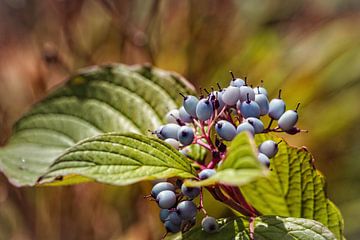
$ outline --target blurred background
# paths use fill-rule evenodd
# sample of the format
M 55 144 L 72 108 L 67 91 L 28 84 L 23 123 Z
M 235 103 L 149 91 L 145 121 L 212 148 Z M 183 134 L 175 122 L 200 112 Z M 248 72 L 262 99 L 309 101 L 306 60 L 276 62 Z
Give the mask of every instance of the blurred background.
M 239 76 L 247 76 L 251 84 L 258 85 L 262 79 L 273 97 L 281 87 L 289 108 L 294 108 L 301 101 L 299 126 L 310 132 L 285 137 L 292 144 L 307 147 L 314 155 L 317 167 L 326 175 L 328 182 L 328 195 L 340 208 L 345 220 L 345 234 L 348 239 L 360 239 L 360 119 L 360 2 L 356 0 L 245 0 L 241 1 L 221 0 L 154 1 L 68 0 L 56 1 L 0 0 L 0 137 L 3 144 L 11 132 L 11 126 L 28 108 L 81 67 L 96 64 L 115 62 L 134 64 L 149 62 L 158 67 L 179 72 L 192 82 L 197 88 L 214 86 L 218 82 L 224 85 L 230 80 L 229 69 Z M 46 188 L 17 188 L 8 183 L 7 179 L 0 175 L 0 239 L 159 239 L 163 232 L 156 205 L 147 202 L 141 197 L 150 189 L 151 183 L 138 184 L 130 187 L 116 187 L 93 183 L 68 187 Z M 217 204 L 207 201 L 210 213 L 219 217 L 229 214 L 228 210 Z

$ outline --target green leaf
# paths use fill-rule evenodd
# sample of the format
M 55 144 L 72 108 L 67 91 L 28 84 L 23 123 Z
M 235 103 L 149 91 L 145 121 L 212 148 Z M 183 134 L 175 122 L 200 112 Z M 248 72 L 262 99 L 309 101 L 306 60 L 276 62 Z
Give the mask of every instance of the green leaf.
M 230 144 L 227 154 L 228 154 L 221 165 L 217 168 L 217 172 L 211 177 L 205 180 L 201 181 L 187 181 L 186 185 L 193 186 L 205 186 L 212 185 L 217 183 L 236 186 L 242 185 L 252 181 L 257 178 L 265 175 L 265 169 L 261 165 L 256 156 L 257 151 L 254 143 L 251 136 L 244 132 L 236 136 L 236 137 Z
M 192 144 L 192 145 L 186 147 L 182 149 L 182 151 L 185 155 L 186 156 L 191 159 L 200 163 L 204 163 L 205 160 L 207 156 L 208 152 L 208 150 L 207 150 L 201 146 L 196 144 Z
M 197 227 L 181 235 L 174 236 L 172 239 L 195 240 L 201 239 L 214 240 L 233 239 L 246 240 L 254 239 L 259 240 L 291 240 L 291 239 L 295 240 L 299 239 L 304 240 L 334 240 L 336 239 L 332 232 L 319 222 L 312 220 L 300 218 L 271 216 L 264 216 L 253 219 L 252 224 L 246 219 L 242 218 L 230 219 L 220 219 L 218 222 L 220 227 L 218 233 L 207 233 L 202 230 L 201 227 Z M 252 235 L 253 233 L 253 238 L 251 238 L 250 232 L 250 228 L 253 228 Z
M 108 132 L 115 132 L 124 133 L 129 132 L 147 134 L 148 129 L 154 129 L 161 124 L 166 113 L 180 104 L 182 100 L 178 93 L 193 94 L 194 90 L 192 86 L 179 76 L 173 73 L 146 66 L 128 66 L 118 64 L 92 67 L 83 70 L 78 74 L 70 78 L 65 85 L 59 88 L 48 97 L 34 106 L 23 118 L 19 120 L 13 130 L 13 134 L 6 146 L 0 149 L 0 168 L 14 185 L 34 185 L 39 176 L 43 175 L 51 164 L 67 149 L 83 139 Z
M 184 178 L 194 178 L 195 172 L 189 160 L 170 145 L 161 140 L 137 134 L 126 134 L 110 133 L 93 137 L 85 140 L 74 146 L 67 151 L 52 164 L 48 172 L 40 178 L 40 183 L 45 183 L 49 182 L 53 185 L 57 184 L 56 180 L 61 179 L 59 183 L 62 184 L 74 183 L 73 177 L 78 181 L 86 181 L 90 178 L 100 182 L 117 185 L 126 185 L 145 180 L 152 180 L 162 178 L 168 178 L 176 176 Z
M 329 228 L 335 235 L 340 240 L 343 234 L 343 225 L 341 215 L 333 203 L 326 196 L 325 182 L 324 178 L 316 169 L 314 165 L 314 160 L 310 153 L 304 148 L 296 148 L 288 146 L 284 141 L 279 144 L 279 153 L 271 160 L 270 173 L 268 177 L 259 178 L 255 181 L 241 187 L 241 190 L 248 202 L 264 215 L 277 215 L 313 219 L 320 222 Z M 261 134 L 256 137 L 258 144 L 267 139 L 272 139 L 277 143 L 281 139 L 270 135 Z

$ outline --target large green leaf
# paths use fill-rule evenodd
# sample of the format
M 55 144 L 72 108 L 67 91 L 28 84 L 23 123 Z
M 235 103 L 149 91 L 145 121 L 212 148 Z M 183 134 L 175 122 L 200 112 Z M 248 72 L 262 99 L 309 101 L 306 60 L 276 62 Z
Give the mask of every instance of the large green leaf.
M 48 172 L 40 178 L 40 183 L 49 182 L 53 184 L 67 184 L 77 182 L 87 181 L 93 179 L 100 182 L 118 185 L 125 185 L 144 180 L 150 180 L 162 178 L 168 178 L 176 176 L 187 178 L 194 177 L 195 171 L 191 165 L 190 161 L 173 147 L 161 140 L 137 134 L 126 134 L 110 133 L 93 137 L 85 140 L 74 146 L 67 151 L 52 164 Z M 61 181 L 57 182 L 58 178 Z
M 242 185 L 251 181 L 261 176 L 264 176 L 266 171 L 261 165 L 256 156 L 256 147 L 252 137 L 244 132 L 237 135 L 235 139 L 231 142 L 227 152 L 227 156 L 224 160 L 222 164 L 217 168 L 216 174 L 209 178 L 205 180 L 196 182 L 194 181 L 188 181 L 187 184 L 191 186 L 206 186 L 218 183 L 237 186 Z
M 279 153 L 271 160 L 270 173 L 268 177 L 260 178 L 255 181 L 241 187 L 241 190 L 248 202 L 264 215 L 274 215 L 298 217 L 312 219 L 320 222 L 329 228 L 335 234 L 338 239 L 341 239 L 343 232 L 343 224 L 341 214 L 332 202 L 326 196 L 325 182 L 324 177 L 315 169 L 313 157 L 305 148 L 297 148 L 291 147 L 284 142 L 279 144 Z M 260 143 L 266 139 L 272 139 L 278 143 L 280 139 L 270 135 L 260 135 L 256 137 L 256 141 Z
M 172 239 L 181 240 L 196 240 L 200 239 L 215 240 L 231 239 L 248 240 L 252 239 L 261 240 L 295 240 L 299 239 L 304 240 L 334 240 L 336 239 L 332 232 L 319 222 L 312 220 L 300 218 L 269 216 L 263 216 L 253 219 L 251 225 L 248 220 L 243 218 L 229 219 L 220 219 L 218 222 L 220 227 L 218 233 L 207 233 L 202 230 L 201 227 L 194 228 L 181 236 L 181 235 L 174 236 Z M 250 228 L 253 228 L 252 235 L 251 239 Z
M 161 124 L 166 113 L 171 109 L 179 105 L 182 100 L 178 93 L 193 93 L 193 87 L 182 78 L 176 74 L 147 66 L 128 66 L 116 64 L 104 66 L 86 68 L 78 74 L 70 78 L 65 85 L 59 88 L 48 97 L 36 105 L 23 118 L 19 120 L 14 128 L 12 136 L 6 146 L 0 149 L 0 168 L 14 185 L 32 185 L 64 151 L 83 139 L 103 133 L 116 131 L 120 133 L 131 132 L 145 134 L 148 129 L 153 129 Z

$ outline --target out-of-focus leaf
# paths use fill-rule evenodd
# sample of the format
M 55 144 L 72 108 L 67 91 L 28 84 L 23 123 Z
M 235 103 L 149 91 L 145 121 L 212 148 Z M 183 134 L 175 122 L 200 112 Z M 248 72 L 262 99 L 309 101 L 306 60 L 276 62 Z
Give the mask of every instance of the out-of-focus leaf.
M 179 76 L 173 73 L 146 66 L 129 66 L 114 64 L 115 65 L 99 66 L 85 69 L 79 74 L 70 78 L 66 84 L 58 89 L 48 97 L 34 106 L 23 118 L 18 121 L 14 129 L 13 134 L 6 146 L 0 149 L 0 168 L 7 176 L 12 183 L 19 186 L 24 185 L 33 185 L 38 177 L 44 174 L 50 165 L 69 147 L 86 138 L 107 132 L 117 132 L 121 133 L 130 132 L 146 134 L 149 129 L 154 129 L 161 124 L 166 113 L 180 104 L 182 100 L 177 93 L 192 94 L 193 90 L 192 86 Z M 138 72 L 146 72 L 143 76 Z

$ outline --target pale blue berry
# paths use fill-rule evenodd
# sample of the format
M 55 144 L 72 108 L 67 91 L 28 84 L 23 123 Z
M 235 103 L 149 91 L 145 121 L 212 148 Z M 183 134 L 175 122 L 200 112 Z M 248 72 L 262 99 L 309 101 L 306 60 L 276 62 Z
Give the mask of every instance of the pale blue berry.
M 151 196 L 156 199 L 157 195 L 161 192 L 167 190 L 175 192 L 175 186 L 172 184 L 168 182 L 160 182 L 156 184 L 155 184 L 152 189 L 151 192 Z
M 263 164 L 265 166 L 269 167 L 270 165 L 270 161 L 268 157 L 264 154 L 263 153 L 259 153 L 258 155 L 258 159 L 262 165 Z
M 193 142 L 194 138 L 194 133 L 193 129 L 187 126 L 181 126 L 178 132 L 178 137 L 179 141 L 183 146 L 187 146 L 191 144 Z
M 210 233 L 214 233 L 218 231 L 219 230 L 219 226 L 215 218 L 208 216 L 206 216 L 206 217 L 202 219 L 201 225 L 203 230 L 206 232 Z
M 263 94 L 256 94 L 255 97 L 255 101 L 258 105 L 260 109 L 260 116 L 264 116 L 264 115 L 268 114 L 269 110 L 269 102 L 267 96 Z
M 224 89 L 224 91 L 222 95 L 222 99 L 225 104 L 229 106 L 231 106 L 235 105 L 240 98 L 240 89 L 236 87 L 230 86 L 228 88 Z
M 269 104 L 269 113 L 268 111 L 269 116 L 273 119 L 278 120 L 285 111 L 286 107 L 285 103 L 281 98 L 281 91 L 280 89 L 278 98 L 272 99 Z
M 175 212 L 170 212 L 168 216 L 168 220 L 174 224 L 177 225 L 181 225 L 182 220 L 177 212 L 173 211 Z
M 214 169 L 205 169 L 201 171 L 198 175 L 200 180 L 204 180 L 212 176 L 216 173 L 216 170 Z
M 258 104 L 254 101 L 249 100 L 249 97 L 248 100 L 242 102 L 238 101 L 237 106 L 237 107 L 240 111 L 241 115 L 245 118 L 253 117 L 258 118 L 260 115 L 260 108 Z
M 260 119 L 252 117 L 250 117 L 245 120 L 252 125 L 255 131 L 255 134 L 262 133 L 264 129 L 264 127 L 263 123 Z
M 169 144 L 176 149 L 179 149 L 179 141 L 175 140 L 177 139 L 170 138 L 168 138 L 163 141 Z
M 197 197 L 200 193 L 200 187 L 188 187 L 183 184 L 182 183 L 181 190 L 181 191 L 183 194 L 191 199 L 193 199 Z
M 177 124 L 178 122 L 176 121 L 180 118 L 179 111 L 178 109 L 174 109 L 170 111 L 166 114 L 166 122 L 169 123 Z
M 164 222 L 167 220 L 170 213 L 171 212 L 167 209 L 161 209 L 160 212 L 160 219 L 163 223 Z
M 177 211 L 182 220 L 190 220 L 194 218 L 196 216 L 197 212 L 197 208 L 195 204 L 191 201 L 181 201 L 177 206 Z
M 210 119 L 213 113 L 213 106 L 209 99 L 201 99 L 198 103 L 196 107 L 196 115 L 199 120 L 206 121 L 206 120 Z
M 278 125 L 282 130 L 287 131 L 291 130 L 296 124 L 298 120 L 298 115 L 297 110 L 299 106 L 299 104 L 298 103 L 296 110 L 289 110 L 284 113 L 279 119 L 278 121 Z
M 236 136 L 236 129 L 234 125 L 233 125 L 229 122 L 225 120 L 221 120 L 215 124 L 215 129 L 217 133 L 221 138 L 225 140 L 230 141 Z
M 157 195 L 156 200 L 160 208 L 164 209 L 168 209 L 172 207 L 176 204 L 176 196 L 174 192 L 169 190 L 166 190 L 162 191 Z
M 269 158 L 271 158 L 275 156 L 278 151 L 278 144 L 275 142 L 271 140 L 265 140 L 259 147 L 259 152 L 264 154 Z
M 165 221 L 164 225 L 167 231 L 172 233 L 176 233 L 181 231 L 181 225 L 177 225 L 172 223 L 172 222 L 168 220 L 169 221 Z
M 180 126 L 176 124 L 172 123 L 171 123 L 164 125 L 160 132 L 160 133 L 164 138 L 165 139 L 169 138 L 178 139 L 177 136 L 178 131 L 180 128 Z
M 190 123 L 192 122 L 192 118 L 191 115 L 188 114 L 188 113 L 183 106 L 181 108 L 180 106 L 179 112 L 179 116 L 180 120 L 186 123 Z
M 232 79 L 230 82 L 230 86 L 236 87 L 240 88 L 240 87 L 245 85 L 245 81 L 243 79 L 239 78 L 234 78 L 236 79 Z
M 255 93 L 253 89 L 251 87 L 247 86 L 243 86 L 241 87 L 240 88 L 240 101 L 247 101 L 247 99 L 251 99 L 249 100 L 253 101 L 255 100 Z
M 182 95 L 184 99 L 183 100 L 183 105 L 187 113 L 193 117 L 196 117 L 196 107 L 199 101 L 200 100 L 196 97 L 191 95 L 185 96 Z
M 267 97 L 268 97 L 268 93 L 266 89 L 263 87 L 259 86 L 255 88 L 253 88 L 253 89 L 256 95 L 257 94 L 263 94 Z
M 239 124 L 237 128 L 237 134 L 238 134 L 245 131 L 249 132 L 252 136 L 253 135 L 255 134 L 255 130 L 253 126 L 253 125 L 248 122 L 244 122 L 240 124 Z

